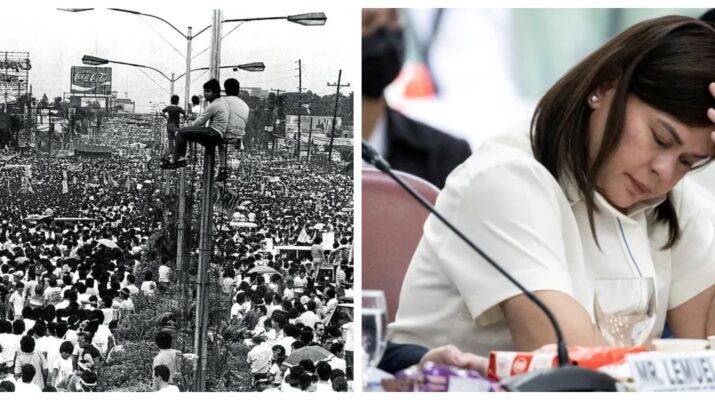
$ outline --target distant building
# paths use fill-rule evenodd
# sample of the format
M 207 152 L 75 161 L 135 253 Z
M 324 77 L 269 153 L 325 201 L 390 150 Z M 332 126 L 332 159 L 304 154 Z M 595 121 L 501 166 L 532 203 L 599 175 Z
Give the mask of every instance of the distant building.
M 113 102 L 116 111 L 120 112 L 129 113 L 135 113 L 135 102 L 130 99 L 114 99 Z
M 258 87 L 241 87 L 241 91 L 245 91 L 246 92 L 251 96 L 253 96 L 261 98 L 267 98 L 269 93 L 269 91 Z

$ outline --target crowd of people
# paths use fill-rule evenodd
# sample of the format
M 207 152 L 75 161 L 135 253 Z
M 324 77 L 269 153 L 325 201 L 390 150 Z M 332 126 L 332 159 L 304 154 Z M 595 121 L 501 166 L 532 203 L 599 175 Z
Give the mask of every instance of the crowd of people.
M 0 369 L 0 391 L 93 391 L 102 376 L 101 369 L 117 344 L 113 332 L 126 315 L 134 312 L 136 296 L 163 296 L 175 282 L 173 256 L 156 254 L 162 265 L 155 271 L 147 260 L 151 237 L 162 233 L 166 224 L 164 209 L 175 207 L 173 196 L 165 200 L 157 154 L 137 144 L 153 137 L 152 125 L 121 118 L 107 120 L 101 132 L 93 138 L 95 144 L 115 147 L 113 154 L 102 157 L 78 155 L 60 159 L 38 152 L 11 155 L 7 162 L 24 167 L 0 170 Z M 230 313 L 225 319 L 238 328 L 235 339 L 248 345 L 248 360 L 253 378 L 253 390 L 347 391 L 352 385 L 352 177 L 339 172 L 311 168 L 293 161 L 243 153 L 241 164 L 226 183 L 217 184 L 218 195 L 229 193 L 239 201 L 217 203 L 214 236 L 218 255 L 210 265 Z M 179 385 L 175 378 L 184 357 L 173 346 L 176 334 L 161 329 L 154 338 L 158 351 L 153 361 L 153 389 L 178 391 Z M 289 357 L 302 349 L 306 356 L 296 361 Z M 195 251 L 187 263 L 195 268 Z
M 241 164 L 227 181 L 226 192 L 240 200 L 234 212 L 218 212 L 223 217 L 218 224 L 237 225 L 248 221 L 248 227 L 220 232 L 218 243 L 226 255 L 226 265 L 234 267 L 224 269 L 222 287 L 232 300 L 230 319 L 240 322 L 247 342 L 252 347 L 248 359 L 258 390 L 346 391 L 352 379 L 352 331 L 351 304 L 340 304 L 346 299 L 352 300 L 352 178 L 344 174 L 283 159 L 270 159 L 268 155 L 243 155 Z M 312 354 L 312 358 L 289 360 L 294 352 Z M 255 269 L 263 273 L 250 273 Z

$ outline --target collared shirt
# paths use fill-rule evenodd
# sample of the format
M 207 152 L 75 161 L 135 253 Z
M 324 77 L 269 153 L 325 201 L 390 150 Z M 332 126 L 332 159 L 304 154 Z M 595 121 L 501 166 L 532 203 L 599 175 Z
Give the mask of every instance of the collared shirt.
M 225 96 L 218 99 L 227 104 L 229 111 L 229 115 L 226 133 L 226 139 L 237 138 L 242 138 L 245 134 L 245 129 L 249 115 L 250 110 L 247 104 L 237 96 Z
M 247 360 L 251 367 L 251 371 L 253 374 L 262 373 L 268 373 L 271 362 L 272 356 L 272 346 L 268 343 L 264 342 L 256 346 L 248 352 L 247 356 Z
M 599 211 L 593 214 L 600 250 L 592 236 L 585 204 L 566 178 L 560 184 L 532 155 L 527 126 L 487 139 L 467 161 L 454 170 L 437 200 L 436 208 L 485 252 L 531 291 L 544 290 L 560 291 L 574 298 L 593 317 L 594 282 L 598 278 L 653 277 L 656 290 L 656 320 L 650 332 L 658 337 L 664 328 L 666 312 L 684 303 L 715 283 L 715 202 L 710 194 L 686 177 L 673 189 L 671 196 L 682 232 L 681 240 L 672 249 L 662 250 L 668 239 L 668 225 L 655 222 L 656 207 L 663 198 L 634 206 L 623 215 L 598 194 L 594 196 Z M 492 350 L 512 350 L 514 345 L 499 304 L 521 292 L 434 217 L 430 215 L 424 226 L 424 233 L 404 279 L 396 321 L 388 327 L 388 339 L 397 343 L 410 343 L 432 348 L 447 344 L 456 345 L 460 350 L 485 355 Z
M 160 349 L 156 356 L 155 356 L 153 360 L 152 367 L 155 367 L 159 365 L 165 365 L 169 370 L 170 374 L 169 383 L 174 383 L 176 373 L 179 368 L 179 363 L 180 351 L 173 349 Z
M 300 315 L 296 320 L 296 322 L 301 322 L 305 326 L 309 326 L 310 328 L 314 328 L 316 323 L 321 321 L 321 320 L 314 312 L 310 311 L 306 311 Z

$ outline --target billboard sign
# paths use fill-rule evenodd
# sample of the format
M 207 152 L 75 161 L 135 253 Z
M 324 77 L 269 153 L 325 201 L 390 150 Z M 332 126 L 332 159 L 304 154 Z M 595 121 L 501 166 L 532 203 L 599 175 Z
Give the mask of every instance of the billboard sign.
M 27 71 L 31 69 L 30 59 L 23 54 L 29 54 L 27 53 L 12 52 L 13 55 L 6 58 L 6 54 L 12 54 L 9 52 L 0 52 L 0 69 L 5 70 L 10 70 L 14 72 Z
M 111 68 L 106 67 L 73 66 L 71 69 L 71 93 L 76 94 L 90 94 L 102 96 L 111 96 L 112 92 L 111 87 Z
M 301 133 L 306 135 L 309 131 L 312 123 L 312 130 L 314 134 L 323 134 L 327 135 L 331 134 L 333 118 L 332 116 L 320 116 L 300 115 L 301 127 Z M 286 115 L 286 131 L 287 135 L 295 135 L 298 131 L 298 115 Z M 335 122 L 336 126 L 336 135 L 342 124 L 342 117 L 337 117 Z
M 86 97 L 81 97 L 81 107 L 84 108 L 106 108 L 106 99 L 104 98 Z
M 32 67 L 30 61 L 28 52 L 4 51 L 0 51 L 0 89 L 4 94 L 6 103 L 11 104 L 17 102 L 22 95 L 28 92 L 29 71 Z

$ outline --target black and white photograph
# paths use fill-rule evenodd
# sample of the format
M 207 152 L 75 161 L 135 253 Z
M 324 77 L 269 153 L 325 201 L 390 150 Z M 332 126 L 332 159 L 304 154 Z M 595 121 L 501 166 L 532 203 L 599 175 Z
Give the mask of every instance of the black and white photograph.
M 82 392 L 353 392 L 354 380 L 354 102 L 359 14 L 349 9 L 294 3 L 244 5 L 187 3 L 120 2 L 109 7 L 14 6 L 0 14 L 0 237 L 0 392 Z

